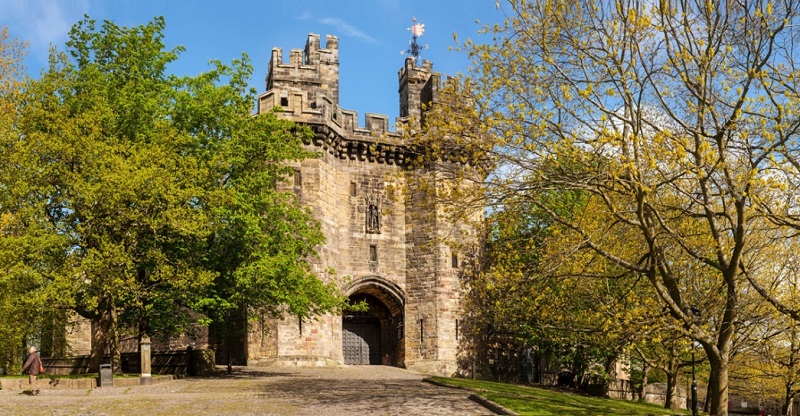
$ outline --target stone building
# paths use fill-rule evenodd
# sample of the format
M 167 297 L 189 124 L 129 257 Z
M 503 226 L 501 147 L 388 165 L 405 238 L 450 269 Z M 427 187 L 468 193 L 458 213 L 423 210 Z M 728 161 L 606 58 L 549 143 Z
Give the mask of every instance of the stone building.
M 404 194 L 406 178 L 415 175 L 435 175 L 437 171 L 426 168 L 411 169 L 405 161 L 409 151 L 401 129 L 417 126 L 423 114 L 423 106 L 437 100 L 439 81 L 427 60 L 420 67 L 412 57 L 407 58 L 398 74 L 400 114 L 397 131 L 390 131 L 388 116 L 366 113 L 364 126 L 359 126 L 357 112 L 339 108 L 338 38 L 328 35 L 322 48 L 319 35 L 309 34 L 304 50 L 292 49 L 287 64 L 280 48 L 273 49 L 266 80 L 266 92 L 258 97 L 257 113 L 277 110 L 280 116 L 310 127 L 316 136 L 306 146 L 321 156 L 296 164 L 294 178 L 287 184 L 311 210 L 322 226 L 326 241 L 313 265 L 315 272 L 323 279 L 331 268 L 344 280 L 340 289 L 355 302 L 366 301 L 370 310 L 341 316 L 327 315 L 303 322 L 292 316 L 282 320 L 263 319 L 251 324 L 245 339 L 235 340 L 226 345 L 204 330 L 200 338 L 180 337 L 163 342 L 154 341 L 154 349 L 216 348 L 218 364 L 251 365 L 255 366 L 369 364 L 394 365 L 429 373 L 450 375 L 455 372 L 458 349 L 460 284 L 458 279 L 459 253 L 445 242 L 444 235 L 458 238 L 460 231 L 447 222 L 438 209 L 425 209 L 419 193 Z M 68 337 L 74 354 L 89 354 L 92 326 L 80 320 Z M 228 324 L 243 327 L 243 321 Z
M 352 300 L 368 302 L 370 311 L 335 316 L 327 315 L 314 320 L 300 321 L 295 317 L 276 321 L 261 321 L 252 327 L 243 352 L 249 365 L 307 365 L 374 364 L 401 366 L 425 372 L 450 375 L 456 371 L 460 286 L 458 279 L 459 254 L 442 240 L 442 236 L 453 231 L 440 212 L 421 212 L 420 195 L 401 195 L 407 175 L 430 175 L 436 172 L 411 169 L 406 162 L 408 151 L 401 129 L 418 124 L 425 104 L 436 100 L 439 82 L 428 60 L 419 65 L 409 56 L 398 73 L 400 116 L 397 121 L 398 131 L 390 131 L 388 116 L 366 113 L 364 125 L 360 127 L 357 112 L 339 108 L 339 79 L 338 38 L 328 35 L 322 48 L 319 35 L 309 34 L 304 50 L 292 49 L 286 63 L 280 48 L 273 49 L 266 80 L 266 92 L 259 96 L 257 112 L 262 113 L 278 108 L 280 116 L 309 126 L 316 135 L 306 146 L 322 155 L 297 164 L 292 186 L 303 204 L 309 207 L 320 222 L 327 240 L 314 267 L 321 277 L 329 267 L 348 279 L 341 288 Z

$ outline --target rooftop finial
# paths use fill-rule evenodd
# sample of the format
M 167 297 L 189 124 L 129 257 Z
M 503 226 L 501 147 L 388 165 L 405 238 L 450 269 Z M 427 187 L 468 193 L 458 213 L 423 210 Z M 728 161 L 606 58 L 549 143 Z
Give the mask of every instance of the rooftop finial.
M 406 51 L 401 51 L 401 54 L 407 54 L 414 57 L 415 61 L 419 62 L 420 51 L 428 48 L 428 45 L 421 46 L 417 41 L 418 38 L 423 35 L 424 31 L 425 25 L 421 23 L 418 23 L 415 17 L 412 17 L 413 25 L 406 29 L 412 32 L 412 39 L 409 43 L 409 47 Z

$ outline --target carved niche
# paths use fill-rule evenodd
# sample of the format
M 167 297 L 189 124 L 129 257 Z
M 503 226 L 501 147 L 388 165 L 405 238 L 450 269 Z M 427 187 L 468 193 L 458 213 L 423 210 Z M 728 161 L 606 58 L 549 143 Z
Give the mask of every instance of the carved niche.
M 366 232 L 373 234 L 380 234 L 381 230 L 381 215 L 380 198 L 377 193 L 370 193 L 366 195 Z

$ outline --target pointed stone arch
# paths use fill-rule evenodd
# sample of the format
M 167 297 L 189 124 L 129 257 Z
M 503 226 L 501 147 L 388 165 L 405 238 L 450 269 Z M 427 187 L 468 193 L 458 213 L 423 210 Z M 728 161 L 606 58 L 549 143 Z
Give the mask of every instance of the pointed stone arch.
M 403 365 L 405 355 L 403 338 L 404 333 L 405 294 L 401 286 L 379 276 L 367 276 L 352 281 L 344 289 L 344 293 L 355 302 L 365 301 L 369 306 L 368 312 L 345 312 L 342 318 L 342 349 L 345 364 L 378 364 L 399 366 Z
M 348 296 L 361 292 L 371 294 L 383 302 L 393 315 L 404 312 L 405 300 L 405 292 L 399 285 L 380 276 L 376 275 L 371 275 L 355 279 L 348 284 L 344 289 L 344 293 Z

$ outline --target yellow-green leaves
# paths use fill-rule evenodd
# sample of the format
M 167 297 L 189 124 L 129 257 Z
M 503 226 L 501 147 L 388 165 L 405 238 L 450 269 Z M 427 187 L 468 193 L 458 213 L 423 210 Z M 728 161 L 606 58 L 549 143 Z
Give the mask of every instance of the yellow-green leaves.
M 573 1 L 561 2 L 512 0 L 507 5 L 509 18 L 485 44 L 473 43 L 466 48 L 475 63 L 463 83 L 473 86 L 468 106 L 443 108 L 427 119 L 431 140 L 441 140 L 430 158 L 439 159 L 458 144 L 480 142 L 469 148 L 493 163 L 473 195 L 490 207 L 489 212 L 504 212 L 521 217 L 533 206 L 548 214 L 553 239 L 548 241 L 548 256 L 535 258 L 555 264 L 536 264 L 574 279 L 630 273 L 650 285 L 639 294 L 650 297 L 641 304 L 669 314 L 658 324 L 694 338 L 717 363 L 727 361 L 739 330 L 732 322 L 764 318 L 759 301 L 800 320 L 800 316 L 780 296 L 786 278 L 773 245 L 796 233 L 800 186 L 798 72 L 793 63 L 799 61 L 794 40 L 800 32 L 800 18 L 791 3 L 761 2 L 732 5 L 716 2 L 607 2 Z M 584 192 L 588 201 L 579 217 L 544 209 L 552 192 Z M 712 386 L 712 413 L 726 413 L 724 379 L 729 369 L 718 366 L 712 369 L 720 384 Z M 692 304 L 704 310 L 702 323 L 685 312 Z M 516 245 L 514 259 L 526 259 L 525 245 Z M 463 125 L 477 128 L 465 139 Z M 637 315 L 633 312 L 617 316 L 621 322 Z M 528 204 L 510 204 L 523 194 Z M 509 272 L 498 268 L 493 274 Z

